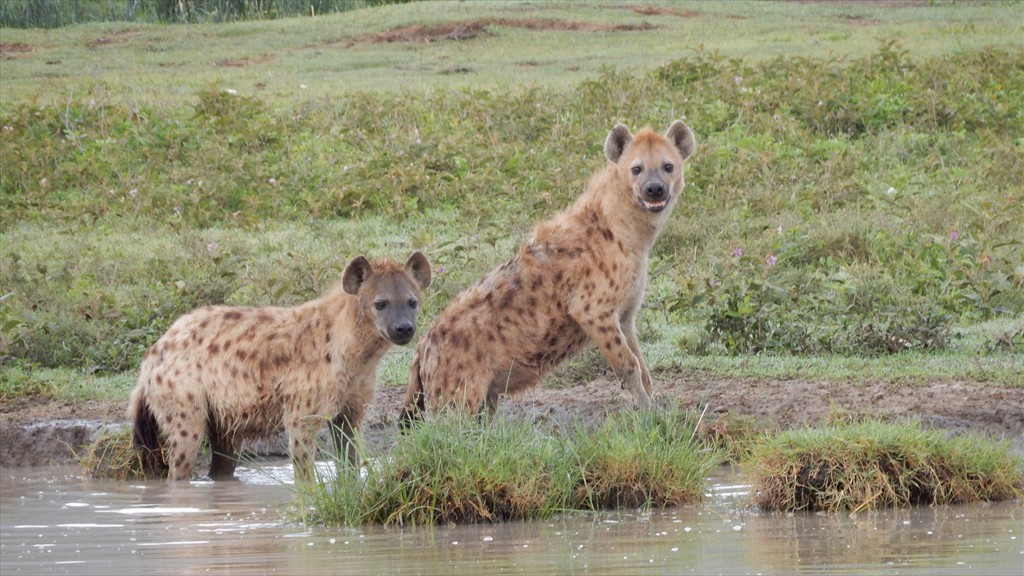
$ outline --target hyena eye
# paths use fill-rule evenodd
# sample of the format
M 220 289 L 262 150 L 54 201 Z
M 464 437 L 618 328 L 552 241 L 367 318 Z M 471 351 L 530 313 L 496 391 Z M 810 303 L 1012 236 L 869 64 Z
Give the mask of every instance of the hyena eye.
M 664 171 L 667 173 L 672 173 L 674 169 L 674 168 L 673 164 L 669 163 L 665 163 L 663 166 Z
M 380 311 L 384 310 L 387 306 L 387 302 L 383 300 L 379 300 L 374 302 L 374 308 L 379 311 Z
M 637 176 L 641 173 L 642 169 L 642 166 L 638 165 L 634 165 L 631 169 L 631 171 L 632 175 Z
M 415 299 L 410 299 L 408 302 L 409 307 L 412 309 L 416 309 L 417 305 L 418 307 L 418 303 Z

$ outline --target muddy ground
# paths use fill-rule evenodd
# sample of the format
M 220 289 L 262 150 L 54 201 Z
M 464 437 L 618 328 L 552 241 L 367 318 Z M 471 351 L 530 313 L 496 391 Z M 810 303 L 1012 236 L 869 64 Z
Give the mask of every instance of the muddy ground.
M 891 418 L 919 417 L 926 424 L 955 433 L 973 430 L 1012 440 L 1017 451 L 1024 452 L 1024 388 L 1009 388 L 974 382 L 947 380 L 911 385 L 880 381 L 846 383 L 793 380 L 732 379 L 695 375 L 659 379 L 656 384 L 656 399 L 661 406 L 679 402 L 686 408 L 701 409 L 707 405 L 705 418 L 710 421 L 724 414 L 753 416 L 781 428 L 812 426 L 827 420 L 836 409 Z M 39 397 L 0 405 L 0 467 L 31 466 L 71 462 L 88 447 L 100 433 L 126 426 L 124 402 L 88 402 L 76 405 L 62 404 Z M 543 424 L 563 425 L 575 419 L 596 423 L 611 412 L 631 408 L 629 396 L 611 378 L 603 377 L 566 389 L 539 388 L 521 396 L 504 400 L 499 411 L 504 417 L 525 418 Z M 365 441 L 370 451 L 385 448 L 395 437 L 395 418 L 404 396 L 404 388 L 383 385 L 378 389 L 364 427 Z M 285 446 L 279 439 L 257 444 L 253 449 L 265 455 L 283 455 Z

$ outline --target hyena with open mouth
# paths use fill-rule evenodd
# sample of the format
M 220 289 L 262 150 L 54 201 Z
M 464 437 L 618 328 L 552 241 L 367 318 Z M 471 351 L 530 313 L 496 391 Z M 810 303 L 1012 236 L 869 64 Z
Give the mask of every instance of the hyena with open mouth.
M 434 412 L 449 405 L 470 412 L 496 408 L 500 396 L 533 387 L 555 367 L 593 341 L 639 406 L 651 406 L 652 380 L 640 350 L 635 323 L 646 290 L 649 253 L 684 188 L 683 163 L 694 151 L 695 139 L 689 127 L 676 120 L 662 136 L 646 128 L 633 135 L 625 125 L 614 126 L 604 144 L 607 165 L 592 177 L 583 194 L 570 208 L 537 226 L 534 236 L 519 248 L 518 254 L 454 298 L 419 343 L 412 366 L 401 422 L 407 422 L 425 410 Z

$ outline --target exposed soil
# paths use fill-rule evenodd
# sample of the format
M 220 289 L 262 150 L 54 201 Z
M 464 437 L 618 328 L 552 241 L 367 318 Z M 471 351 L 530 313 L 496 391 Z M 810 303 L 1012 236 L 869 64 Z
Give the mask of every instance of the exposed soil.
M 93 39 L 86 43 L 86 47 L 90 49 L 96 49 L 104 46 L 123 43 L 129 41 L 139 33 L 136 31 L 125 29 L 113 31 L 109 36 L 101 36 Z
M 972 382 L 946 380 L 917 385 L 904 385 L 881 381 L 847 383 L 794 380 L 722 379 L 693 374 L 658 380 L 655 397 L 660 405 L 680 404 L 686 408 L 707 409 L 705 418 L 710 419 L 726 414 L 752 416 L 781 428 L 812 426 L 825 422 L 836 409 L 894 419 L 918 416 L 924 423 L 956 434 L 972 430 L 1011 440 L 1017 450 L 1024 453 L 1024 388 L 1007 388 Z M 73 405 L 57 403 L 42 397 L 0 405 L 0 467 L 33 466 L 73 461 L 76 454 L 83 454 L 100 433 L 126 426 L 124 402 L 89 402 Z M 540 424 L 564 425 L 574 421 L 599 422 L 611 412 L 632 408 L 630 398 L 613 379 L 603 377 L 566 389 L 539 388 L 517 398 L 504 399 L 498 413 L 504 417 L 525 418 Z M 377 392 L 364 426 L 364 440 L 371 450 L 379 450 L 392 442 L 396 431 L 395 417 L 404 397 L 404 388 L 384 385 Z M 258 454 L 285 455 L 285 445 L 279 438 L 251 446 Z
M 276 55 L 272 54 L 263 54 L 258 56 L 233 59 L 225 59 L 217 61 L 216 64 L 219 67 L 228 67 L 239 68 L 263 64 L 276 60 Z
M 692 10 L 683 10 L 676 8 L 668 7 L 642 6 L 631 9 L 636 13 L 643 15 L 652 16 L 670 15 L 685 18 L 694 18 L 703 16 L 700 12 Z
M 33 48 L 28 44 L 20 42 L 10 42 L 0 41 L 0 57 L 11 58 L 17 55 L 31 53 Z
M 418 43 L 430 43 L 442 41 L 459 41 L 473 39 L 484 33 L 488 27 L 499 26 L 521 28 L 540 31 L 570 31 L 589 32 L 612 31 L 640 31 L 652 29 L 656 26 L 647 23 L 637 24 L 608 25 L 577 21 L 570 21 L 551 19 L 523 18 L 487 18 L 467 21 L 450 22 L 433 25 L 410 25 L 397 27 L 383 32 L 362 36 L 347 41 L 348 46 L 359 44 L 373 44 L 403 42 Z

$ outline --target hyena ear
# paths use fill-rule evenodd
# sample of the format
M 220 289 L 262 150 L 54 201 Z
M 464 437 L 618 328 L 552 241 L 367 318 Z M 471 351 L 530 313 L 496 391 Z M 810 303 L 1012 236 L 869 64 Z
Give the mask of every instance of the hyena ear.
M 406 270 L 417 283 L 421 290 L 425 290 L 431 284 L 432 278 L 432 273 L 431 266 L 426 256 L 421 251 L 416 251 L 409 258 L 405 266 Z
M 358 256 L 348 264 L 342 274 L 342 282 L 344 290 L 348 293 L 353 295 L 357 294 L 363 283 L 372 275 L 373 271 L 370 262 L 363 256 Z
M 617 124 L 611 131 L 607 137 L 605 142 L 604 149 L 607 160 L 611 163 L 617 163 L 623 152 L 629 143 L 633 141 L 633 136 L 628 128 L 622 124 Z
M 665 136 L 679 151 L 685 161 L 693 152 L 695 148 L 695 138 L 691 130 L 681 120 L 676 120 L 668 129 Z

